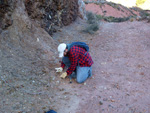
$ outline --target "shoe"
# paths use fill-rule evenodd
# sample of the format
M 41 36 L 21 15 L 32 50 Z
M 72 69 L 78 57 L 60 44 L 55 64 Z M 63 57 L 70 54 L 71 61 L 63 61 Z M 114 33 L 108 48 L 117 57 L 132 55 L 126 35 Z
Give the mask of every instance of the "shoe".
M 89 79 L 92 75 L 92 73 L 90 69 L 88 73 L 89 74 L 88 77 Z
M 76 78 L 76 73 L 74 71 L 70 76 L 70 78 Z

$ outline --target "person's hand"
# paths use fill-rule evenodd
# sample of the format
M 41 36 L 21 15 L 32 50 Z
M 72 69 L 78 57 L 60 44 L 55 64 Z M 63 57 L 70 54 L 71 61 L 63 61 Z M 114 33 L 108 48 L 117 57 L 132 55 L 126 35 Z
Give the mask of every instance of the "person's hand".
M 63 70 L 63 68 L 61 67 L 57 68 L 55 68 L 56 72 L 62 72 Z
M 62 73 L 60 77 L 64 79 L 65 77 L 66 79 L 67 73 L 68 72 L 63 72 L 65 73 Z

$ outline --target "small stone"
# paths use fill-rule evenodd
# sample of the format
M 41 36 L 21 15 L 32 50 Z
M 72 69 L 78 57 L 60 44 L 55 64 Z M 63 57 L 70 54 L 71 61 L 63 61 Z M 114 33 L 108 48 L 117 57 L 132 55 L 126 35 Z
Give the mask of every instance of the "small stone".
M 83 84 L 86 85 L 86 82 Z
M 39 42 L 39 38 L 37 38 L 37 42 Z
M 111 105 L 108 105 L 108 107 L 115 108 Z
M 104 97 L 103 101 L 107 101 L 109 99 L 105 98 Z
M 51 19 L 52 18 L 50 14 L 49 15 L 49 19 Z
M 111 99 L 111 102 L 115 102 L 116 101 Z
M 64 91 L 66 89 L 63 88 L 61 89 L 60 90 L 60 91 Z
M 43 110 L 47 108 L 46 107 L 42 107 Z
M 93 86 L 94 89 L 96 89 L 96 86 Z
M 18 111 L 18 113 L 22 113 L 22 111 Z
M 99 104 L 102 105 L 104 104 L 100 101 Z
M 106 63 L 107 62 L 102 62 L 101 65 L 105 65 Z
M 56 83 L 59 83 L 59 81 L 56 81 Z
M 52 79 L 54 82 L 55 78 L 55 77 L 53 77 Z
M 141 16 L 137 16 L 136 19 L 138 21 L 139 21 L 143 18 Z
M 108 88 L 104 87 L 105 90 Z

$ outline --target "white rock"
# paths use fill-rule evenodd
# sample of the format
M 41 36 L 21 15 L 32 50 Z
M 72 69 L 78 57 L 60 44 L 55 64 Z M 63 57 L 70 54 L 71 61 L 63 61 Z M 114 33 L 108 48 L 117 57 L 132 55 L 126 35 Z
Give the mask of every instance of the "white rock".
M 39 38 L 37 38 L 37 42 L 39 42 Z

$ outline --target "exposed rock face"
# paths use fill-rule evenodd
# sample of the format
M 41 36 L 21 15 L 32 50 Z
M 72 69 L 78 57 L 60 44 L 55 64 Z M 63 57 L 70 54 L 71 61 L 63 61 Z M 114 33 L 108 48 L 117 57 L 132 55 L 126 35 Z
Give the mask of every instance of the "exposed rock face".
M 83 0 L 78 0 L 79 8 L 79 17 L 83 19 L 87 20 L 85 7 L 85 2 L 84 4 Z
M 39 75 L 46 71 L 47 74 L 50 74 L 51 69 L 54 69 L 54 65 L 56 66 L 58 62 L 57 58 L 58 56 L 57 49 L 56 51 L 57 45 L 53 39 L 50 35 L 58 29 L 58 28 L 71 23 L 78 17 L 78 0 L 0 0 L 0 60 L 0 75 L 7 75 L 11 80 L 13 76 Z
M 6 26 L 5 26 L 5 30 L 2 31 L 0 37 L 0 59 L 1 57 L 0 65 L 3 66 L 3 73 L 7 72 L 5 70 L 11 75 L 11 72 L 15 70 L 18 70 L 15 74 L 19 73 L 26 68 L 27 69 L 28 67 L 28 72 L 25 74 L 31 74 L 30 71 L 33 70 L 37 70 L 34 72 L 37 72 L 41 70 L 41 69 L 45 67 L 49 67 L 49 65 L 54 63 L 55 59 L 55 49 L 56 47 L 54 42 L 51 36 L 43 29 L 37 24 L 32 22 L 28 16 L 28 15 L 25 10 L 25 6 L 23 1 L 21 0 L 19 0 L 16 4 L 16 6 L 14 10 L 11 15 L 11 18 L 9 19 L 13 20 L 13 22 L 11 26 L 9 26 L 6 30 Z M 42 66 L 38 66 L 39 69 L 37 69 L 37 64 Z M 4 26 L 5 24 L 5 23 L 3 24 Z M 54 47 L 54 49 L 51 48 Z
M 57 31 L 58 26 L 61 27 L 64 25 L 68 25 L 74 21 L 77 18 L 78 14 L 78 0 L 42 0 L 36 1 L 38 0 L 23 0 L 25 4 L 25 9 L 30 18 L 32 19 L 42 27 L 50 34 L 51 34 L 56 31 Z M 5 29 L 9 26 L 12 25 L 13 21 L 11 18 L 11 15 L 14 9 L 15 9 L 15 5 L 17 1 L 15 0 L 0 0 L 0 8 L 2 9 L 0 12 L 0 27 L 1 29 Z
M 40 98 L 41 94 L 43 95 L 48 94 L 50 99 L 56 90 L 57 84 L 58 86 L 59 80 L 56 85 L 55 76 L 53 69 L 58 65 L 58 54 L 56 48 L 57 48 L 57 44 L 49 34 L 57 30 L 57 27 L 61 27 L 61 26 L 69 24 L 77 18 L 78 12 L 78 0 L 32 0 L 34 1 L 28 0 L 0 0 L 0 92 L 2 92 L 0 100 L 1 100 L 0 105 L 0 112 L 40 112 L 40 113 L 44 112 L 42 108 L 39 107 L 36 111 L 32 105 L 33 110 L 27 107 L 28 105 L 23 108 L 27 111 L 22 111 L 23 102 L 28 100 L 29 97 L 29 101 L 34 103 L 36 99 L 31 97 L 34 95 L 38 96 Z M 48 105 L 48 107 L 51 103 L 47 98 L 47 103 L 45 100 L 43 105 Z M 16 107 L 12 106 L 19 102 L 20 107 Z M 9 103 L 12 107 L 5 108 Z M 4 100 L 9 100 L 8 104 Z M 14 97 L 13 94 L 17 95 L 19 96 Z M 46 88 L 47 92 L 42 89 Z M 13 99 L 18 101 L 16 103 Z M 26 95 L 26 97 L 22 96 L 22 95 Z
M 51 34 L 56 31 L 59 27 L 70 24 L 72 22 L 77 18 L 78 14 L 78 0 L 38 0 L 40 1 L 34 0 L 0 0 L 0 41 L 0 74 L 2 75 L 6 75 L 11 78 L 12 76 L 17 75 L 21 76 L 32 75 L 40 75 L 44 72 L 45 74 L 45 69 L 47 74 L 50 74 L 50 70 L 54 68 L 54 64 L 56 66 L 58 61 L 57 60 L 57 50 L 56 52 L 57 45 L 49 34 Z
M 15 57 L 25 56 L 33 60 L 37 60 L 38 62 L 43 61 L 47 64 L 47 66 L 54 63 L 56 58 L 55 59 L 56 54 L 55 49 L 57 48 L 55 43 L 52 38 L 49 34 L 51 34 L 56 31 L 59 27 L 70 24 L 72 22 L 77 18 L 78 14 L 78 0 L 38 0 L 40 1 L 34 0 L 0 0 L 0 9 L 1 7 L 0 14 L 0 57 L 4 59 L 2 60 L 4 61 L 8 59 L 5 59 L 7 56 L 11 56 L 15 54 L 18 55 Z M 2 64 L 6 62 L 0 62 L 0 64 Z M 47 32 L 44 31 L 46 30 Z M 6 54 L 3 53 L 5 52 Z M 9 64 L 4 64 L 7 65 Z
M 27 12 L 31 19 L 35 19 L 49 34 L 52 34 L 52 32 L 55 32 L 58 25 L 60 27 L 64 25 L 68 25 L 74 21 L 77 17 L 78 13 L 78 0 L 46 0 L 42 0 L 38 2 L 36 1 L 38 0 L 25 0 L 25 7 L 26 5 Z
M 13 0 L 0 0 L 0 29 L 5 29 L 9 26 L 12 25 L 13 20 L 11 19 L 11 15 L 15 7 L 16 0 L 11 1 Z

